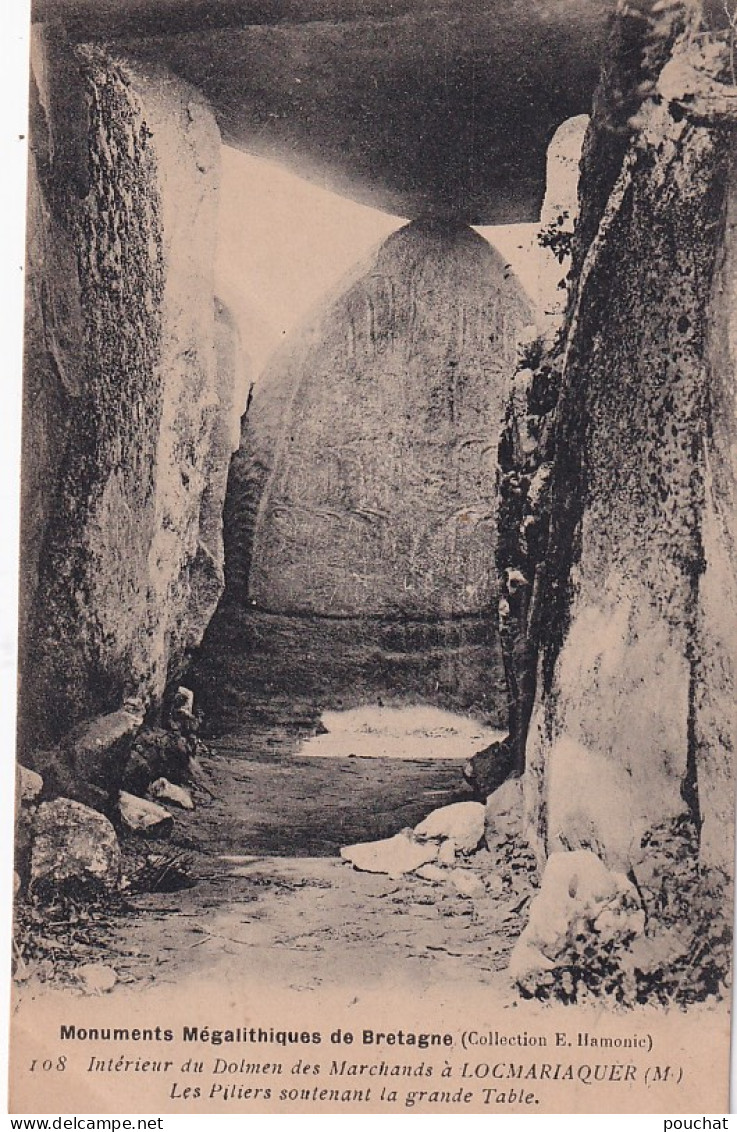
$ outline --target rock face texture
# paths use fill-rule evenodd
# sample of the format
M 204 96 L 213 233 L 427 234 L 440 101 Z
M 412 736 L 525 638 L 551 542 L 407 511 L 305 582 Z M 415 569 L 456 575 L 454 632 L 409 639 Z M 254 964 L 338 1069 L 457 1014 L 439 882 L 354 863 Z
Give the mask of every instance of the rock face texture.
M 539 275 L 536 299 L 546 319 L 555 327 L 559 324 L 565 309 L 567 293 L 565 279 L 570 268 L 570 246 L 578 211 L 578 186 L 581 151 L 589 119 L 589 115 L 579 115 L 562 123 L 548 146 L 546 190 L 540 214 L 540 228 L 535 238 L 536 244 L 546 250 L 539 252 Z
M 644 832 L 688 810 L 699 824 L 702 862 L 732 872 L 733 755 L 737 734 L 735 707 L 735 370 L 735 132 L 728 33 L 705 34 L 693 5 L 661 5 L 646 17 L 623 8 L 616 25 L 584 152 L 581 187 L 582 211 L 574 255 L 574 285 L 563 352 L 551 470 L 550 534 L 533 598 L 531 646 L 540 652 L 535 706 L 527 746 L 527 795 L 529 823 L 543 850 L 594 848 L 612 868 L 627 869 L 639 858 Z
M 493 574 L 496 511 L 494 462 L 505 387 L 514 366 L 520 333 L 533 317 L 523 292 L 489 244 L 465 226 L 416 221 L 388 238 L 367 270 L 304 336 L 286 360 L 267 403 L 273 421 L 276 401 L 283 409 L 280 432 L 256 518 L 250 557 L 249 600 L 258 607 L 278 612 L 341 616 L 361 615 L 449 617 L 488 610 L 495 597 Z M 239 493 L 250 501 L 265 456 L 257 445 Z M 245 426 L 256 429 L 257 402 L 255 398 Z
M 205 429 L 209 431 L 209 444 L 205 462 L 205 482 L 200 501 L 197 550 L 189 569 L 190 601 L 188 611 L 188 633 L 185 648 L 188 653 L 198 645 L 216 609 L 225 584 L 224 565 L 224 509 L 230 462 L 240 443 L 240 413 L 246 397 L 247 370 L 235 321 L 227 307 L 216 297 L 215 315 L 216 397 L 208 407 Z
M 35 28 L 33 112 L 35 166 L 31 169 L 22 556 L 21 744 L 53 742 L 78 720 L 118 709 L 128 696 L 153 705 L 204 631 L 222 587 L 222 553 L 219 521 L 228 463 L 240 408 L 238 351 L 232 323 L 213 295 L 212 271 L 220 147 L 219 131 L 202 97 L 172 76 L 94 47 L 69 48 L 54 30 Z
M 552 983 L 559 968 L 567 972 L 571 999 L 575 997 L 574 980 L 578 971 L 571 961 L 571 952 L 576 941 L 587 935 L 596 937 L 599 946 L 613 950 L 629 943 L 643 934 L 646 920 L 637 891 L 625 875 L 610 872 L 594 852 L 585 849 L 571 852 L 554 852 L 548 858 L 538 894 L 531 903 L 528 924 L 517 941 L 510 959 L 508 971 L 530 998 L 544 990 L 547 979 Z
M 512 377 L 498 452 L 498 525 L 496 555 L 499 591 L 499 630 L 509 701 L 509 722 L 508 759 L 503 760 L 505 773 L 510 769 L 518 775 L 524 770 L 527 732 L 536 690 L 537 642 L 530 625 L 538 569 L 546 554 L 550 520 L 550 485 L 555 443 L 555 414 L 560 388 L 559 359 L 548 357 L 543 342 L 538 341 Z M 483 752 L 476 757 L 474 770 L 480 772 L 480 783 L 485 777 L 482 771 Z M 497 752 L 492 752 L 491 769 L 498 764 Z
M 120 876 L 121 856 L 116 833 L 110 821 L 100 813 L 77 802 L 64 798 L 40 804 L 36 814 L 31 862 L 30 888 L 39 896 L 65 893 L 76 896 L 108 894 L 117 888 Z
M 706 358 L 710 380 L 710 428 L 704 438 L 704 509 L 701 527 L 703 570 L 698 589 L 699 600 L 695 618 L 692 710 L 694 759 L 702 821 L 700 850 L 703 861 L 729 869 L 734 800 L 735 749 L 737 745 L 737 654 L 737 455 L 735 431 L 737 416 L 737 163 L 733 156 L 727 175 L 724 228 L 720 235 L 716 265 L 707 311 Z
M 241 423 L 239 445 L 232 458 L 229 471 L 223 516 L 226 593 L 226 601 L 246 606 L 251 567 L 254 533 L 259 507 L 273 462 L 275 448 L 283 423 L 289 389 L 279 380 L 269 380 L 273 373 L 268 371 L 258 390 L 251 389 Z

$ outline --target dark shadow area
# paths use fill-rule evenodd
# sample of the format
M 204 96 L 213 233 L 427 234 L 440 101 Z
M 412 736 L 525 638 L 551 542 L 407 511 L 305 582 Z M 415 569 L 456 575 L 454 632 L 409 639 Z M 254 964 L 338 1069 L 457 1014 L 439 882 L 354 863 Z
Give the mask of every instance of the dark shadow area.
M 291 730 L 303 727 L 312 729 L 321 709 L 346 708 L 381 700 L 387 704 L 426 702 L 445 709 L 469 712 L 493 726 L 506 727 L 506 699 L 498 638 L 493 615 L 438 621 L 404 621 L 362 618 L 336 619 L 274 615 L 223 603 L 209 628 L 200 651 L 186 678 L 205 717 L 204 736 L 242 737 L 245 743 L 259 726 L 277 724 Z

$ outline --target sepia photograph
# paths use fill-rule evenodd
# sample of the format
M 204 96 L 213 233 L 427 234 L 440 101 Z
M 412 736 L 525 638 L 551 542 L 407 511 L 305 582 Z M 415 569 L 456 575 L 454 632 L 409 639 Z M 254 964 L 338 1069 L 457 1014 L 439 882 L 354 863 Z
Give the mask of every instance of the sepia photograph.
M 728 1113 L 737 723 L 737 0 L 34 0 L 31 15 L 23 350 L 10 1108 L 11 1113 Z

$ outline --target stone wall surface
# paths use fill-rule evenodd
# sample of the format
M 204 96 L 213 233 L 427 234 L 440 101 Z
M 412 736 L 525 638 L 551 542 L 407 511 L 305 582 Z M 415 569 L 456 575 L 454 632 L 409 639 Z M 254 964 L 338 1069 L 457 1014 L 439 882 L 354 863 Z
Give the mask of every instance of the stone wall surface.
M 542 852 L 591 847 L 613 867 L 631 868 L 646 830 L 688 810 L 701 823 L 703 859 L 732 870 L 733 750 L 737 731 L 735 715 L 734 446 L 734 127 L 730 107 L 729 51 L 725 35 L 704 32 L 694 5 L 660 5 L 649 16 L 622 10 L 584 149 L 581 185 L 581 213 L 556 418 L 551 493 L 551 530 L 532 616 L 533 645 L 540 650 L 535 709 L 527 742 L 527 819 Z
M 79 395 L 82 383 L 83 333 L 79 291 L 74 285 L 76 266 L 73 249 L 64 229 L 54 218 L 40 187 L 36 159 L 31 155 L 28 173 L 26 294 L 22 438 L 21 535 L 22 540 L 19 633 L 21 657 L 26 646 L 46 529 L 56 502 L 58 469 L 55 465 L 57 455 L 65 450 L 69 428 L 70 409 Z M 58 304 L 66 301 L 66 309 L 59 319 Z
M 237 353 L 224 310 L 215 311 L 213 269 L 220 152 L 219 131 L 202 97 L 165 72 L 95 47 L 69 48 L 52 29 L 36 28 L 33 104 L 34 148 L 39 176 L 31 178 L 28 289 L 22 603 L 27 628 L 21 659 L 21 744 L 53 741 L 80 719 L 117 708 L 127 698 L 154 705 L 202 633 L 222 587 L 222 556 L 218 520 L 239 411 Z
M 231 460 L 240 443 L 239 413 L 245 400 L 248 368 L 242 352 L 239 332 L 232 314 L 221 300 L 215 299 L 216 402 L 209 408 L 210 424 L 209 450 L 205 464 L 205 483 L 200 504 L 197 550 L 189 569 L 190 598 L 187 613 L 185 649 L 188 654 L 199 645 L 216 609 L 225 586 L 224 557 L 225 522 L 224 507 Z
M 451 616 L 487 610 L 494 601 L 495 485 L 494 461 L 505 388 L 514 365 L 519 336 L 534 317 L 522 291 L 490 244 L 464 225 L 416 221 L 388 238 L 369 267 L 302 336 L 279 378 L 277 396 L 284 407 L 280 430 L 255 522 L 250 558 L 249 601 L 266 610 L 326 615 Z M 256 398 L 245 425 L 255 430 Z
M 729 869 L 735 798 L 734 771 L 737 734 L 737 581 L 734 574 L 737 561 L 737 292 L 737 165 L 733 156 L 729 169 L 724 233 L 718 249 L 717 265 L 707 315 L 707 361 L 709 369 L 710 428 L 704 439 L 705 502 L 702 529 L 704 572 L 700 580 L 695 637 L 694 670 L 693 737 L 701 816 L 701 855 L 705 863 Z

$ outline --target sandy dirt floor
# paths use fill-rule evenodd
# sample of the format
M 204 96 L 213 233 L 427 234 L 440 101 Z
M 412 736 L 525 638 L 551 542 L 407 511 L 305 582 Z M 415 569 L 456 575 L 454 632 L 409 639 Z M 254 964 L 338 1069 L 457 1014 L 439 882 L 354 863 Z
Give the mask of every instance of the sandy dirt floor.
M 187 851 L 199 879 L 195 887 L 174 893 L 153 893 L 130 897 L 130 911 L 109 921 L 106 949 L 122 983 L 170 983 L 205 970 L 221 981 L 248 969 L 252 976 L 293 989 L 345 983 L 358 978 L 370 983 L 395 975 L 425 988 L 440 982 L 497 982 L 521 923 L 527 897 L 518 890 L 512 865 L 505 886 L 498 880 L 479 897 L 462 896 L 450 882 L 432 883 L 411 875 L 398 880 L 358 871 L 338 858 L 340 846 L 389 836 L 416 824 L 436 807 L 472 797 L 461 776 L 462 761 L 347 758 L 305 758 L 291 752 L 299 741 L 287 728 L 250 736 L 253 758 L 232 737 L 220 741 L 202 762 L 214 788 L 214 799 L 200 793 L 195 814 L 178 814 L 170 845 Z M 492 866 L 488 853 L 482 851 L 472 861 L 481 875 Z
M 283 987 L 314 987 L 400 979 L 422 987 L 455 982 L 508 984 L 501 970 L 522 927 L 532 891 L 530 855 L 512 845 L 479 852 L 469 863 L 485 886 L 472 897 L 462 895 L 450 881 L 436 883 L 411 875 L 398 880 L 357 871 L 339 857 L 341 846 L 391 837 L 447 804 L 473 799 L 462 773 L 465 761 L 499 732 L 499 711 L 480 698 L 463 706 L 443 692 L 443 674 L 426 626 L 419 631 L 421 652 L 401 655 L 404 692 L 399 697 L 387 671 L 386 630 L 376 630 L 377 641 L 352 643 L 352 628 L 328 626 L 316 647 L 314 625 L 244 617 L 224 623 L 193 677 L 196 697 L 205 708 L 205 740 L 210 751 L 200 759 L 213 793 L 196 788 L 194 813 L 173 810 L 175 829 L 166 842 L 127 838 L 123 844 L 130 869 L 145 854 L 185 854 L 196 886 L 174 892 L 126 893 L 121 907 L 95 911 L 79 924 L 42 922 L 41 978 L 73 982 L 75 965 L 94 961 L 114 968 L 120 986 L 166 985 L 206 975 L 223 981 L 243 974 Z M 397 718 L 377 736 L 378 749 L 402 755 L 409 746 L 416 757 L 348 757 L 369 752 L 373 732 L 384 705 L 412 724 L 407 746 L 397 734 Z M 338 713 L 358 709 L 363 724 L 360 736 L 330 743 L 319 721 L 323 711 L 333 733 Z M 479 667 L 464 626 L 442 630 L 459 635 L 453 671 Z M 418 736 L 417 709 L 429 708 L 427 734 Z M 319 753 L 327 745 L 331 757 L 305 757 L 306 744 Z

